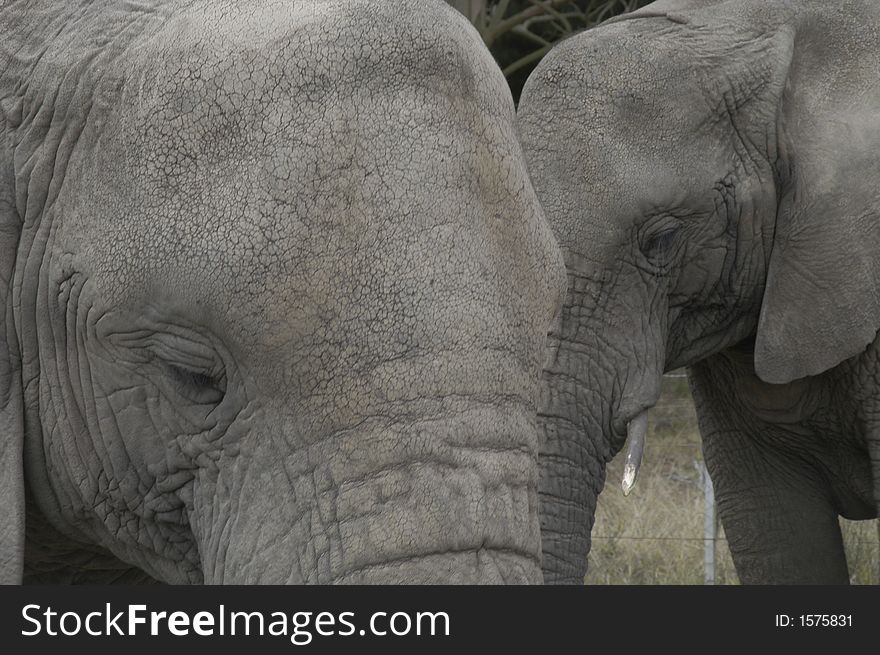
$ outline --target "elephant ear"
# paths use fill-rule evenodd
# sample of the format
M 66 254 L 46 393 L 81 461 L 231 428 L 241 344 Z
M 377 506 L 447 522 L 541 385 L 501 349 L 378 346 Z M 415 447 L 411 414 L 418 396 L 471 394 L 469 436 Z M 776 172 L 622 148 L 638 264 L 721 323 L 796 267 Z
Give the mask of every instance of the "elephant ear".
M 21 583 L 24 557 L 24 525 L 25 515 L 23 457 L 23 437 L 24 431 L 23 402 L 20 357 L 11 308 L 12 302 L 12 281 L 22 224 L 15 206 L 12 164 L 12 158 L 6 150 L 8 143 L 9 119 L 0 105 L 0 585 Z
M 860 53 L 858 34 L 845 35 L 839 42 L 824 33 L 819 41 L 808 37 L 795 40 L 804 43 L 804 52 L 795 51 L 781 107 L 781 159 L 785 172 L 779 195 L 775 233 L 757 331 L 755 349 L 755 370 L 760 378 L 769 383 L 782 383 L 823 372 L 866 349 L 880 329 L 880 113 L 880 93 L 876 84 L 877 48 L 866 42 Z

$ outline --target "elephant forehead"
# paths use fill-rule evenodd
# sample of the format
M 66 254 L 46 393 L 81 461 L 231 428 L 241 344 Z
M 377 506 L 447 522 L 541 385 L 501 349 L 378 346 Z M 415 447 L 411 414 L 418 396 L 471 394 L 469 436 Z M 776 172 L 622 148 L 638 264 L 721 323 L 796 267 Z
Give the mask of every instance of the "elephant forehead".
M 156 203 L 148 192 L 132 214 L 118 216 L 102 225 L 90 224 L 82 235 L 88 257 L 110 304 L 136 304 L 140 299 L 173 298 L 182 305 L 197 303 L 231 316 L 240 313 L 260 316 L 259 324 L 296 324 L 308 316 L 370 322 L 381 312 L 389 321 L 403 313 L 421 311 L 418 301 L 431 294 L 438 305 L 455 293 L 479 298 L 491 291 L 494 264 L 486 254 L 494 244 L 485 217 L 484 198 L 460 188 L 454 196 L 444 180 L 398 180 L 389 187 L 379 181 L 357 183 L 331 178 L 326 187 L 309 180 L 297 189 L 301 196 L 280 202 L 245 169 L 235 168 L 238 180 L 225 175 L 221 184 L 206 187 L 202 202 L 163 197 Z M 100 229 L 100 239 L 88 236 Z
M 212 322 L 220 314 L 237 326 L 260 325 L 279 335 L 274 326 L 284 324 L 286 333 L 313 330 L 316 323 L 339 319 L 367 322 L 399 320 L 411 304 L 411 314 L 422 310 L 418 300 L 432 294 L 438 307 L 454 293 L 485 297 L 495 274 L 489 254 L 498 236 L 487 222 L 487 210 L 506 216 L 529 209 L 520 198 L 515 204 L 495 203 L 478 188 L 460 185 L 458 166 L 434 168 L 434 178 L 410 169 L 411 162 L 400 151 L 389 165 L 375 168 L 375 161 L 332 167 L 322 176 L 304 174 L 288 180 L 268 172 L 265 160 L 232 160 L 201 166 L 179 180 L 178 190 L 146 182 L 142 176 L 122 174 L 116 183 L 90 185 L 90 192 L 60 229 L 61 238 L 85 258 L 108 305 L 137 307 L 141 302 L 172 302 L 178 306 L 210 308 Z M 277 156 L 299 163 L 309 160 L 285 152 Z M 237 315 L 253 316 L 243 321 Z
M 715 90 L 706 85 L 712 74 L 696 65 L 690 51 L 702 47 L 699 36 L 677 38 L 675 31 L 680 27 L 653 19 L 606 26 L 569 39 L 546 57 L 527 83 L 518 110 L 520 131 L 532 178 L 550 220 L 563 241 L 613 244 L 620 241 L 641 217 L 670 210 L 683 203 L 694 203 L 687 195 L 695 189 L 708 193 L 732 167 L 736 153 L 731 145 L 735 138 L 728 121 L 721 87 Z
M 442 3 L 420 6 L 404 20 L 393 2 L 260 3 L 256 4 L 256 28 L 243 19 L 242 3 L 196 3 L 224 9 L 224 15 L 172 20 L 153 40 L 127 54 L 120 84 L 105 85 L 114 102 L 95 102 L 75 161 L 76 181 L 65 188 L 65 221 L 58 234 L 71 251 L 81 253 L 107 305 L 135 308 L 144 303 L 166 303 L 184 312 L 204 311 L 206 320 L 247 330 L 256 325 L 273 339 L 294 338 L 340 319 L 371 329 L 415 322 L 454 323 L 463 315 L 480 321 L 506 299 L 491 300 L 501 251 L 516 253 L 531 242 L 539 209 L 530 194 L 512 124 L 512 104 L 502 76 L 472 30 Z M 263 30 L 258 21 L 276 21 L 266 8 L 277 6 L 285 25 Z M 230 36 L 193 38 L 213 30 L 220 21 Z M 312 24 L 291 12 L 294 5 L 317 18 Z M 433 295 L 433 314 L 417 299 Z M 315 9 L 334 10 L 328 21 Z
M 377 205 L 389 220 L 406 220 L 421 196 L 444 187 L 463 189 L 465 197 L 478 178 L 498 178 L 494 185 L 502 194 L 523 183 L 512 125 L 512 104 L 502 76 L 478 41 L 443 6 L 427 5 L 402 16 L 392 2 L 324 1 L 296 3 L 196 3 L 116 64 L 112 81 L 101 83 L 90 126 L 95 142 L 90 151 L 92 196 L 121 209 L 102 218 L 123 227 L 168 232 L 208 230 L 219 236 L 241 224 L 273 242 L 284 232 L 301 242 L 304 233 L 323 233 L 342 207 L 351 217 L 365 204 Z
M 413 85 L 440 87 L 451 95 L 471 94 L 476 89 L 475 74 L 486 62 L 468 55 L 474 45 L 459 25 L 432 15 L 430 4 L 404 16 L 387 2 L 325 0 L 309 2 L 197 3 L 174 18 L 125 58 L 125 91 L 121 102 L 129 107 L 129 123 L 139 138 L 167 145 L 169 132 L 185 132 L 189 149 L 221 148 L 226 142 L 237 148 L 237 138 L 271 138 L 287 127 L 299 132 L 312 131 L 316 123 L 332 120 L 332 109 L 345 99 L 364 99 L 374 94 L 389 98 Z
M 332 321 L 346 321 L 353 330 L 388 335 L 392 324 L 405 331 L 430 321 L 435 332 L 445 323 L 471 328 L 506 300 L 496 291 L 499 273 L 498 257 L 503 253 L 513 262 L 518 251 L 532 242 L 539 209 L 530 194 L 512 133 L 491 123 L 472 124 L 437 104 L 399 99 L 414 120 L 407 131 L 392 121 L 358 120 L 358 112 L 338 109 L 339 123 L 325 122 L 311 134 L 312 143 L 294 134 L 244 146 L 227 156 L 204 152 L 190 159 L 172 146 L 157 152 L 134 142 L 122 153 L 110 142 L 101 151 L 71 221 L 64 223 L 65 237 L 81 242 L 73 250 L 86 253 L 109 304 L 133 305 L 158 298 L 186 308 L 210 308 L 210 322 L 221 321 L 238 329 L 258 326 L 261 341 L 299 340 Z

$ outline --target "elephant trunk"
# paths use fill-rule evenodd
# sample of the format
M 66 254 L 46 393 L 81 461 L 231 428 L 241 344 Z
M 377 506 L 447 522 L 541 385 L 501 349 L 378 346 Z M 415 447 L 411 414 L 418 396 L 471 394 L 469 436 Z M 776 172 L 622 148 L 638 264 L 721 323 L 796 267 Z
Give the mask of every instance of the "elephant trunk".
M 228 462 L 219 461 L 213 477 L 202 475 L 194 517 L 205 583 L 374 583 L 467 583 L 540 583 L 540 538 L 537 513 L 537 444 L 535 423 L 524 407 L 501 408 L 457 399 L 454 413 L 404 422 L 376 418 L 316 440 L 303 449 L 282 448 L 271 432 L 248 437 L 259 445 L 248 458 L 239 454 Z
M 605 435 L 604 421 L 598 396 L 599 390 L 590 383 L 589 362 L 578 349 L 576 341 L 560 339 L 560 334 L 551 334 L 549 347 L 553 354 L 544 373 L 544 392 L 538 418 L 539 430 L 543 437 L 539 459 L 539 494 L 544 581 L 548 584 L 582 584 L 587 568 L 587 555 L 591 546 L 591 534 L 598 496 L 604 485 L 609 446 L 606 440 L 596 437 Z M 588 406 L 600 411 L 584 411 Z
M 543 438 L 539 458 L 540 477 L 539 489 L 544 581 L 553 584 L 582 584 L 585 576 L 598 497 L 604 485 L 607 465 L 628 440 L 629 446 L 622 484 L 624 493 L 629 493 L 635 482 L 647 432 L 647 411 L 657 400 L 664 361 L 664 320 L 652 320 L 637 297 L 618 307 L 609 307 L 606 299 L 618 295 L 604 285 L 594 269 L 572 253 L 567 253 L 569 284 L 562 310 L 550 333 L 539 410 L 539 428 Z

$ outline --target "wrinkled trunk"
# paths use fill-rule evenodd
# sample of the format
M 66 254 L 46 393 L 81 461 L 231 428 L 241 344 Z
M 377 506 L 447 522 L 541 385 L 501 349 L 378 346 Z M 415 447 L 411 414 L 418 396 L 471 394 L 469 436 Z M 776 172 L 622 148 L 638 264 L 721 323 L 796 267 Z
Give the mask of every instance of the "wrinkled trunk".
M 633 444 L 628 461 L 637 466 L 643 444 L 646 412 L 657 400 L 664 359 L 663 338 L 665 325 L 660 311 L 636 297 L 615 307 L 608 306 L 607 299 L 621 297 L 602 282 L 616 277 L 602 274 L 572 253 L 568 253 L 569 287 L 562 311 L 549 336 L 538 422 L 542 440 L 539 462 L 540 473 L 539 490 L 544 581 L 551 584 L 583 584 L 598 497 L 604 486 L 607 463 L 622 449 L 629 431 Z M 628 465 L 629 479 L 623 481 L 624 492 L 633 486 L 635 471 Z
M 589 438 L 605 434 L 602 417 L 579 410 L 588 404 L 600 407 L 603 403 L 599 397 L 590 402 L 584 395 L 589 393 L 588 360 L 578 351 L 576 342 L 560 339 L 558 334 L 552 334 L 550 346 L 554 356 L 544 373 L 545 388 L 539 418 L 539 429 L 544 437 L 539 458 L 540 477 L 539 493 L 544 582 L 550 584 L 582 584 L 585 575 L 597 500 L 604 484 L 609 447 L 602 439 Z
M 215 476 L 203 475 L 198 486 L 194 524 L 206 583 L 419 583 L 540 583 L 540 541 L 537 513 L 536 429 L 526 410 L 511 408 L 508 412 L 472 403 L 449 418 L 428 418 L 405 424 L 376 419 L 314 442 L 304 450 L 288 448 L 289 434 L 280 440 L 264 433 L 251 440 L 260 444 L 251 457 L 238 456 L 218 463 Z

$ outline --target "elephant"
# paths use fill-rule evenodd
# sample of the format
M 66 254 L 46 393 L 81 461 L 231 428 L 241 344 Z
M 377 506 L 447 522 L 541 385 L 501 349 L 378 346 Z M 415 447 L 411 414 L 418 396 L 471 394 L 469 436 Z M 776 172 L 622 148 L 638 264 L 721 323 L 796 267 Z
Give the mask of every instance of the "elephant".
M 697 412 L 705 462 L 715 487 L 718 510 L 740 581 L 746 584 L 849 583 L 838 517 L 859 520 L 877 517 L 880 500 L 880 102 L 880 5 L 862 0 L 828 3 L 810 0 L 661 0 L 563 41 L 550 52 L 527 81 L 518 110 L 518 128 L 531 178 L 564 254 L 569 281 L 566 297 L 551 330 L 539 417 L 542 439 L 539 489 L 545 582 L 582 585 L 598 495 L 604 487 L 607 462 L 625 452 L 623 492 L 632 488 L 644 444 L 648 412 L 657 402 L 663 372 L 687 366 Z
M 537 407 L 547 331 L 562 299 L 566 279 L 562 257 L 530 182 L 516 132 L 514 104 L 502 74 L 468 21 L 440 0 L 406 3 L 393 0 L 230 1 L 14 0 L 0 3 L 0 474 L 0 582 L 282 584 L 540 583 Z

